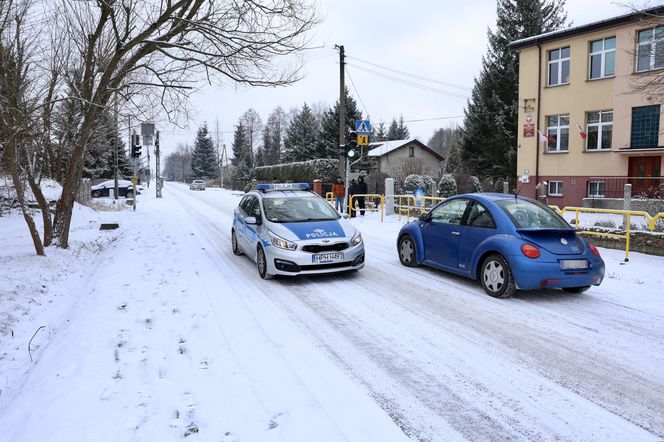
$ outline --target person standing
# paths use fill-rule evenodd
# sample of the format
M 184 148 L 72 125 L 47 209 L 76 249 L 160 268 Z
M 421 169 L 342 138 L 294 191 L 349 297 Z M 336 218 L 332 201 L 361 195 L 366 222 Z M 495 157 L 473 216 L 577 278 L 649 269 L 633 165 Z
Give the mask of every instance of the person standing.
M 335 205 L 335 209 L 340 212 L 342 212 L 344 203 L 345 193 L 345 187 L 343 183 L 342 179 L 339 175 L 334 183 L 332 188 L 332 192 L 334 197 Z
M 359 177 L 358 182 L 355 188 L 355 192 L 359 195 L 364 195 L 368 194 L 368 186 L 364 181 L 364 177 Z M 362 216 L 364 216 L 365 208 L 365 198 L 366 197 L 362 196 L 357 197 L 360 214 Z
M 349 210 L 348 212 L 351 219 L 354 215 L 356 198 L 350 198 L 357 193 L 357 185 L 355 179 L 351 179 L 351 181 L 349 184 L 348 192 L 349 196 Z

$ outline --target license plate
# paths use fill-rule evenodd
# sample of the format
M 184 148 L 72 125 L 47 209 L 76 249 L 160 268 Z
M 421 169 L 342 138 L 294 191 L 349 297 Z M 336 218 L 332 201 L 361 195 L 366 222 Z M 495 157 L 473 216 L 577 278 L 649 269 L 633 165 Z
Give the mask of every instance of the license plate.
M 327 263 L 339 261 L 342 261 L 344 257 L 343 253 L 338 252 L 336 253 L 331 253 L 312 255 L 312 263 Z
M 562 260 L 561 263 L 561 269 L 566 270 L 570 270 L 587 269 L 588 267 L 588 262 L 589 261 L 581 259 L 583 260 Z

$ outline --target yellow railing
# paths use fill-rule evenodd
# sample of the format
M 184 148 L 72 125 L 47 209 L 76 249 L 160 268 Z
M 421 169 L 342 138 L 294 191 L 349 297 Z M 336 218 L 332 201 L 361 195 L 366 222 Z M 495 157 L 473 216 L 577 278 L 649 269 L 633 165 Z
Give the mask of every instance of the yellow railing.
M 372 212 L 380 212 L 381 216 L 381 223 L 384 219 L 384 196 L 379 194 L 355 194 L 349 196 L 349 208 L 348 212 L 351 214 L 351 210 L 354 211 L 354 216 L 357 216 L 361 210 Z M 355 209 L 354 202 L 360 197 L 365 198 L 365 208 L 363 209 Z M 379 202 L 379 206 L 374 205 L 377 198 Z M 366 204 L 368 202 L 374 203 L 370 205 Z
M 441 197 L 423 196 L 417 197 L 413 195 L 392 195 L 388 197 L 396 199 L 395 200 L 394 208 L 399 217 L 399 221 L 404 214 L 407 218 L 407 221 L 410 222 L 410 217 L 415 215 L 412 213 L 416 212 L 419 214 L 426 213 L 434 206 L 445 199 Z
M 334 205 L 334 196 L 333 192 L 326 192 L 325 196 L 326 202 L 327 200 L 330 204 Z
M 561 209 L 553 207 L 563 218 L 566 213 L 574 213 L 573 225 L 576 230 L 581 234 L 592 236 L 613 238 L 625 240 L 625 262 L 629 261 L 630 240 L 633 229 L 632 225 L 633 217 L 643 219 L 643 225 L 647 225 L 647 230 L 651 231 L 655 229 L 657 219 L 664 218 L 664 213 L 657 214 L 653 217 L 646 212 L 642 211 L 633 211 L 591 208 L 569 207 L 565 207 Z M 622 220 L 610 220 L 605 216 L 600 221 L 603 223 L 615 224 L 611 228 L 618 228 L 621 222 L 625 233 L 621 234 L 606 232 L 591 231 L 583 228 L 598 226 L 599 222 L 593 226 L 582 226 L 581 214 L 592 215 L 616 215 L 622 217 Z M 605 227 L 600 224 L 599 227 Z

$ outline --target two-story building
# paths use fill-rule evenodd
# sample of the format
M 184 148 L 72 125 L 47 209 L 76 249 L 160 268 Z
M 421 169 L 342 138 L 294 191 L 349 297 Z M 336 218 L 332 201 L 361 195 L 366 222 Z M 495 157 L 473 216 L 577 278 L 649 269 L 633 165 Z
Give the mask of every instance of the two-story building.
M 664 100 L 664 6 L 588 24 L 560 30 L 513 42 L 510 46 L 519 52 L 519 98 L 517 172 L 521 194 L 536 197 L 535 187 L 539 182 L 548 195 L 548 203 L 562 206 L 581 205 L 584 198 L 621 197 L 624 183 L 632 183 L 634 194 L 651 194 L 659 189 L 664 156 L 664 137 L 661 107 Z

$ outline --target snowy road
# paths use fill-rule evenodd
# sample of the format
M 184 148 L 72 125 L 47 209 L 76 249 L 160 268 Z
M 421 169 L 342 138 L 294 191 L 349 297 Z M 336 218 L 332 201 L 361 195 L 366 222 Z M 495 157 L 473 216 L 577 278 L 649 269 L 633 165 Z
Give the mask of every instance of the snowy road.
M 17 348 L 0 357 L 0 372 L 21 380 L 19 387 L 9 382 L 0 389 L 0 419 L 0 441 L 77 440 L 173 440 L 272 441 L 525 440 L 662 440 L 664 429 L 664 320 L 662 258 L 634 254 L 629 265 L 620 265 L 620 252 L 603 250 L 608 275 L 603 285 L 579 296 L 555 290 L 521 293 L 509 300 L 489 298 L 476 283 L 424 268 L 407 269 L 399 264 L 394 244 L 400 224 L 390 216 L 381 224 L 375 216 L 353 220 L 363 233 L 367 252 L 367 266 L 359 272 L 318 277 L 260 279 L 251 259 L 232 255 L 229 234 L 238 195 L 214 189 L 196 193 L 181 185 L 168 182 L 161 200 L 145 195 L 137 212 L 121 212 L 123 231 L 101 253 L 97 276 L 68 285 L 66 290 L 81 293 L 68 312 L 52 320 L 33 354 L 37 363 L 20 379 L 18 358 L 27 356 Z
M 250 297 L 275 304 L 324 347 L 329 354 L 367 389 L 410 437 L 426 440 L 475 439 L 507 440 L 511 439 L 656 440 L 664 434 L 664 320 L 664 310 L 639 309 L 628 294 L 612 293 L 608 284 L 581 296 L 555 291 L 525 293 L 507 302 L 486 297 L 477 284 L 431 270 L 402 268 L 393 245 L 397 226 L 358 221 L 367 246 L 367 267 L 359 273 L 334 276 L 260 281 L 251 260 L 231 255 L 228 232 L 235 202 L 220 201 L 220 193 L 194 193 L 174 187 L 172 195 L 199 224 L 199 234 L 214 246 L 212 253 L 232 263 L 233 269 L 251 288 Z

